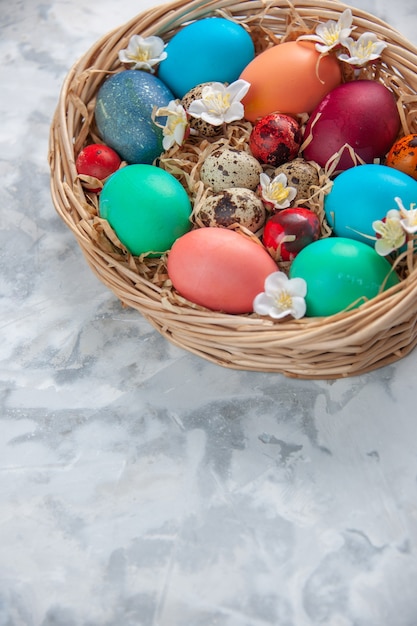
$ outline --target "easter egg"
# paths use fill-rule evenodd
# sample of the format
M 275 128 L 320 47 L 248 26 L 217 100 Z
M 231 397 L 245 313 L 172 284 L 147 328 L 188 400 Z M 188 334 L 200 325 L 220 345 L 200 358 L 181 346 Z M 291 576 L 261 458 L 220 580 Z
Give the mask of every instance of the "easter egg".
M 266 222 L 262 238 L 263 243 L 271 255 L 275 260 L 292 261 L 303 248 L 319 238 L 320 232 L 320 223 L 316 214 L 307 208 L 295 207 L 282 210 L 271 216 Z
M 267 276 L 277 270 L 277 265 L 262 246 L 240 233 L 223 228 L 209 227 L 193 230 L 179 238 L 174 244 L 168 256 L 167 269 L 174 288 L 185 298 L 194 303 L 212 310 L 235 314 L 249 313 L 253 311 L 253 301 L 256 295 L 264 291 L 264 283 Z
M 371 163 L 377 158 L 385 156 L 398 134 L 400 127 L 400 119 L 394 95 L 382 84 L 371 80 L 361 80 L 345 83 L 338 86 L 327 94 L 311 115 L 306 126 L 304 137 L 306 145 L 303 152 L 305 159 L 315 161 L 323 168 L 330 158 L 341 150 L 341 156 L 335 171 L 341 171 L 356 165 L 349 151 L 344 145 L 348 144 L 365 163 Z
M 77 156 L 75 165 L 78 174 L 85 175 L 98 179 L 99 181 L 103 181 L 120 167 L 121 163 L 121 159 L 117 153 L 111 148 L 103 144 L 89 144 L 82 149 Z M 96 187 L 92 186 L 89 190 L 96 193 L 100 191 L 102 187 Z
M 200 171 L 200 178 L 205 185 L 210 187 L 216 192 L 234 187 L 244 187 L 248 189 L 255 190 L 259 183 L 259 177 L 263 170 L 259 162 L 251 155 L 244 151 L 231 148 L 222 148 L 214 151 L 208 155 L 203 164 Z
M 303 278 L 307 284 L 306 306 L 307 304 L 306 316 L 311 317 L 329 316 L 348 309 L 356 308 L 379 293 L 399 283 L 399 278 L 385 257 L 378 255 L 374 249 L 364 243 L 341 237 L 328 237 L 312 243 L 300 251 L 292 263 L 289 274 L 290 278 Z
M 139 163 L 150 164 L 163 152 L 162 141 L 162 130 L 153 122 L 151 117 L 154 106 L 160 107 L 165 106 L 174 98 L 173 94 L 163 82 L 153 75 L 147 72 L 139 70 L 125 70 L 109 77 L 99 89 L 95 109 L 95 119 L 99 134 L 105 144 L 111 147 L 128 163 Z
M 294 159 L 298 154 L 302 139 L 302 132 L 299 123 L 293 118 L 287 115 L 276 113 L 272 113 L 262 118 L 256 123 L 251 132 L 249 140 L 249 145 L 253 156 L 262 163 L 276 167 Z
M 209 17 L 198 20 L 187 25 L 177 32 L 168 43 L 166 47 L 167 58 L 160 63 L 157 76 L 170 88 L 177 98 L 181 98 L 194 87 L 202 83 L 215 81 L 216 82 L 231 83 L 238 79 L 240 74 L 244 68 L 254 57 L 255 52 L 253 43 L 249 34 L 243 27 L 236 23 L 221 17 Z
M 227 227 L 238 224 L 255 233 L 264 225 L 265 219 L 265 207 L 258 195 L 249 189 L 236 187 L 227 189 L 206 197 L 199 207 L 195 212 L 196 221 L 206 226 L 214 226 Z
M 331 189 L 324 199 L 324 208 L 327 221 L 335 235 L 350 238 L 373 245 L 374 241 L 369 237 L 375 237 L 375 232 L 372 227 L 373 221 L 383 219 L 389 210 L 398 208 L 395 201 L 395 197 L 400 197 L 406 207 L 417 200 L 417 182 L 409 176 L 385 165 L 373 164 L 366 164 L 351 168 L 339 174 L 335 179 Z
M 314 43 L 306 41 L 288 41 L 268 48 L 247 65 L 239 77 L 249 82 L 251 86 L 242 101 L 245 111 L 245 118 L 252 122 L 273 112 L 278 112 L 294 116 L 304 113 L 311 113 L 327 93 L 341 83 L 341 71 L 337 59 L 331 55 L 321 55 L 315 48 Z
M 392 167 L 403 172 L 417 180 L 417 134 L 409 134 L 397 140 L 391 148 L 386 158 L 385 165 Z
M 100 195 L 99 204 L 99 215 L 107 220 L 126 249 L 136 256 L 149 253 L 153 256 L 157 256 L 169 250 L 174 241 L 190 229 L 191 204 L 185 189 L 171 174 L 155 166 L 147 164 L 133 164 L 117 170 L 106 182 Z

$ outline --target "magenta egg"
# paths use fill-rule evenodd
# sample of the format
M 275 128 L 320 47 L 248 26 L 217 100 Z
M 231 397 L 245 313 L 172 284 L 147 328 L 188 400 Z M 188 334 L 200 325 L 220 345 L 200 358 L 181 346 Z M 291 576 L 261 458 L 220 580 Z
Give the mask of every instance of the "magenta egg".
M 299 123 L 292 117 L 287 115 L 276 113 L 271 113 L 258 121 L 252 130 L 249 141 L 249 145 L 253 155 L 259 162 L 276 167 L 294 159 L 298 154 L 302 139 L 302 132 Z
M 400 119 L 394 96 L 383 84 L 369 80 L 359 80 L 340 85 L 331 91 L 311 114 L 305 129 L 303 155 L 305 159 L 314 161 L 322 167 L 326 166 L 330 159 L 340 151 L 340 158 L 335 171 L 343 171 L 357 164 L 352 158 L 348 145 L 366 163 L 371 163 L 377 158 L 385 156 L 395 140 L 400 128 Z

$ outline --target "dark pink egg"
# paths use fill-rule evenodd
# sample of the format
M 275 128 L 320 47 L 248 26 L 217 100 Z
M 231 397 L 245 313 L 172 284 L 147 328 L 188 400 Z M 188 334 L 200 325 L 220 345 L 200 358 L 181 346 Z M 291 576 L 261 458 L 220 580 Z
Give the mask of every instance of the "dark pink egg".
M 295 207 L 279 211 L 269 218 L 264 227 L 263 240 L 264 245 L 276 261 L 292 261 L 301 249 L 319 238 L 320 234 L 320 223 L 316 214 L 312 211 L 306 208 L 300 207 Z
M 383 84 L 369 80 L 360 80 L 343 84 L 330 91 L 311 115 L 306 126 L 304 137 L 305 146 L 303 153 L 304 159 L 315 161 L 323 168 L 335 154 L 341 151 L 341 157 L 336 167 L 336 171 L 343 171 L 356 164 L 345 144 L 349 145 L 358 156 L 366 163 L 370 163 L 386 154 L 396 139 L 400 128 L 400 118 L 394 96 Z
M 252 130 L 249 141 L 249 145 L 253 155 L 259 162 L 276 167 L 294 159 L 298 154 L 302 139 L 302 132 L 299 123 L 293 118 L 287 115 L 276 113 L 272 113 L 262 118 L 257 122 Z

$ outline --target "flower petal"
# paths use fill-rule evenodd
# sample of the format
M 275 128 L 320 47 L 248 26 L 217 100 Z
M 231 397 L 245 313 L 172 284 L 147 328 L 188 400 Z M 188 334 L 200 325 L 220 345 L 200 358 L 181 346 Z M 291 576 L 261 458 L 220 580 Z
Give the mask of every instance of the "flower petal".
M 304 299 L 304 297 L 293 297 L 292 300 L 292 308 L 291 313 L 294 318 L 297 319 L 303 318 L 306 312 L 306 303 Z M 297 280 L 295 279 L 290 279 L 293 280 Z
M 273 294 L 287 288 L 287 284 L 289 280 L 287 276 L 284 272 L 278 271 L 272 273 L 268 275 L 265 281 L 265 292 L 269 295 Z

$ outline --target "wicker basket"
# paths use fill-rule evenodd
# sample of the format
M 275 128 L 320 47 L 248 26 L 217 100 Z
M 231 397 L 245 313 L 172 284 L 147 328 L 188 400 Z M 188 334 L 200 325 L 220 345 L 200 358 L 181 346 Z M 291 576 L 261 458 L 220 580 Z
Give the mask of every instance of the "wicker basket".
M 292 4 L 285 0 L 275 2 L 218 0 L 208 2 L 177 0 L 140 14 L 122 27 L 104 36 L 72 67 L 64 83 L 50 133 L 50 157 L 52 198 L 57 212 L 74 234 L 93 272 L 125 305 L 137 309 L 159 332 L 176 345 L 218 364 L 235 369 L 282 373 L 290 377 L 329 379 L 361 374 L 394 362 L 409 353 L 417 342 L 417 270 L 412 266 L 401 283 L 354 310 L 325 318 L 307 318 L 274 322 L 254 315 L 240 316 L 211 312 L 169 295 L 166 287 L 153 277 L 162 270 L 119 249 L 110 232 L 105 232 L 97 217 L 97 197 L 84 189 L 75 169 L 75 157 L 85 144 L 99 139 L 94 133 L 94 102 L 97 91 L 109 72 L 121 70 L 117 52 L 126 46 L 132 34 L 158 35 L 166 41 L 186 22 L 211 15 L 219 15 L 237 20 L 253 31 L 280 41 L 291 32 L 313 30 L 317 23 L 338 18 L 347 6 L 332 0 L 297 0 Z M 370 31 L 389 44 L 384 50 L 377 77 L 393 91 L 399 102 L 403 133 L 417 132 L 417 118 L 413 121 L 413 114 L 417 109 L 417 49 L 387 24 L 363 11 L 353 10 L 355 34 Z

